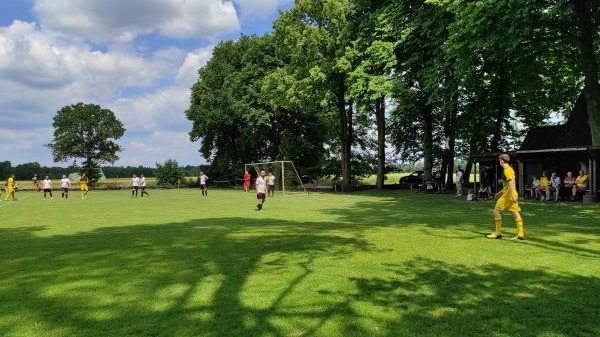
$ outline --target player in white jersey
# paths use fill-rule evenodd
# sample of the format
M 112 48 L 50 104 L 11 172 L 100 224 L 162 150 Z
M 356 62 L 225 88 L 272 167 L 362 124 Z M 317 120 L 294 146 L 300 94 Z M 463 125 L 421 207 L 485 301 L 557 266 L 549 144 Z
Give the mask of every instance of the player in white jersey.
M 142 173 L 140 177 L 141 196 L 141 197 L 145 196 L 143 195 L 145 194 L 149 196 L 148 192 L 146 192 L 146 179 L 144 175 Z
M 130 182 L 131 189 L 131 197 L 137 197 L 138 195 L 138 193 L 140 182 L 139 178 L 134 174 Z
M 44 199 L 46 199 L 46 196 L 48 193 L 51 199 L 53 198 L 52 191 L 52 182 L 47 175 L 45 178 L 42 183 L 43 187 Z
M 267 180 L 268 184 L 267 186 L 268 188 L 268 196 L 274 196 L 275 186 L 275 177 L 272 172 L 269 172 Z
M 61 199 L 62 198 L 68 199 L 68 195 L 70 186 L 70 180 L 63 173 L 60 183 L 60 187 L 62 191 L 61 195 Z
M 207 180 L 209 179 L 202 170 L 199 177 L 201 191 L 203 196 L 207 196 Z
M 262 211 L 264 202 L 265 202 L 267 190 L 267 184 L 265 180 L 265 172 L 264 170 L 260 170 L 259 176 L 257 177 L 255 182 L 257 199 L 258 200 L 257 209 L 258 211 Z

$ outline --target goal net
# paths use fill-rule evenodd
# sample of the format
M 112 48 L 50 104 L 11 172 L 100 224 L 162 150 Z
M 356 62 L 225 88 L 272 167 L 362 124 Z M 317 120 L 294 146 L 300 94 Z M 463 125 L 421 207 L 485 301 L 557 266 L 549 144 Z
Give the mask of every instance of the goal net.
M 275 192 L 280 191 L 284 194 L 290 192 L 308 192 L 300 177 L 292 161 L 273 161 L 271 162 L 264 162 L 245 164 L 245 169 L 249 172 L 255 171 L 254 180 L 262 169 L 265 171 L 265 180 L 268 180 L 269 173 L 272 173 L 275 177 Z M 251 185 L 254 186 L 253 179 Z

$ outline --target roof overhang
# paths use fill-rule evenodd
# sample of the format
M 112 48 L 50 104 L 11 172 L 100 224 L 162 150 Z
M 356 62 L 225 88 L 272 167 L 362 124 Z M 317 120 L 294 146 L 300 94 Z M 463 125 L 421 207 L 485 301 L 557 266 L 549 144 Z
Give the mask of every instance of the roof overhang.
M 525 150 L 520 150 L 516 151 L 516 155 L 523 154 L 546 153 L 551 152 L 585 152 L 591 149 L 588 147 L 571 147 L 569 148 L 561 148 L 547 149 Z

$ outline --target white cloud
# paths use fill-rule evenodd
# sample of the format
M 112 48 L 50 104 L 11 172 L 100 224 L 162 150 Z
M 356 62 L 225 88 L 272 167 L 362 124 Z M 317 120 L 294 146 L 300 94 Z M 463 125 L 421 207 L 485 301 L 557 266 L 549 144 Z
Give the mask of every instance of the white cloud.
M 235 8 L 230 1 L 211 0 L 64 0 L 37 0 L 34 7 L 34 12 L 40 20 L 41 25 L 46 29 L 95 41 L 131 41 L 140 35 L 155 33 L 166 37 L 183 38 L 197 38 L 214 39 L 222 35 L 240 31 L 240 25 Z
M 50 150 L 42 145 L 52 141 L 52 118 L 62 107 L 79 102 L 98 104 L 113 111 L 125 125 L 126 135 L 118 141 L 125 149 L 116 165 L 150 165 L 171 158 L 183 164 L 196 164 L 204 162 L 197 150 L 200 144 L 190 142 L 188 135 L 191 125 L 184 113 L 189 106 L 190 88 L 198 78 L 197 71 L 210 59 L 214 45 L 205 45 L 214 40 L 240 31 L 237 8 L 246 22 L 255 21 L 273 14 L 278 9 L 294 0 L 235 0 L 231 1 L 211 0 L 31 0 L 34 6 L 32 10 L 39 22 L 25 22 L 16 17 L 11 25 L 0 28 L 0 133 L 4 137 L 0 147 L 0 153 L 14 164 L 37 161 L 44 165 L 53 165 Z
M 263 19 L 268 17 L 274 13 L 278 10 L 283 8 L 294 2 L 291 0 L 234 0 L 237 5 L 240 9 L 240 16 L 251 21 Z
M 211 46 L 192 52 L 188 53 L 183 63 L 179 69 L 176 76 L 176 80 L 179 85 L 188 86 L 188 89 L 194 83 L 198 80 L 198 71 L 201 67 L 205 65 L 212 55 L 213 46 Z

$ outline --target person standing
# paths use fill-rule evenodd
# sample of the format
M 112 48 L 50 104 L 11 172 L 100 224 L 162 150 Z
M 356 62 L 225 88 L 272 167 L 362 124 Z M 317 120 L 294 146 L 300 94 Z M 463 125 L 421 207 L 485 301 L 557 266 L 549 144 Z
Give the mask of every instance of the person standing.
M 264 170 L 260 170 L 259 175 L 256 179 L 255 183 L 257 199 L 258 201 L 257 207 L 257 211 L 262 211 L 264 202 L 265 202 L 267 189 L 267 184 L 264 177 L 265 177 L 265 172 Z
M 33 182 L 33 186 L 35 191 L 41 191 L 40 189 L 40 185 L 38 179 L 37 174 L 34 174 L 33 179 L 32 177 Z
M 246 193 L 247 192 L 248 192 L 250 186 L 250 182 L 251 176 L 247 169 L 245 171 L 243 179 L 243 187 Z
M 82 173 L 79 180 L 81 195 L 82 200 L 86 198 L 88 193 L 88 183 L 89 181 L 85 173 Z
M 200 187 L 202 194 L 202 196 L 207 196 L 207 180 L 209 179 L 202 170 L 201 172 L 200 170 L 199 182 L 200 180 Z
M 497 201 L 494 210 L 495 231 L 486 237 L 490 239 L 502 239 L 502 230 L 501 232 L 502 223 L 501 212 L 506 209 L 513 213 L 517 229 L 517 236 L 513 239 L 525 240 L 524 227 L 523 221 L 520 212 L 521 210 L 518 203 L 518 194 L 516 189 L 514 169 L 510 165 L 510 156 L 507 154 L 501 154 L 499 157 L 499 164 L 502 166 L 504 179 L 503 189 L 496 194 Z
M 53 199 L 52 190 L 52 182 L 47 175 L 43 181 L 43 191 L 44 195 L 43 196 L 45 200 L 47 195 L 49 193 L 50 199 Z
M 61 198 L 68 199 L 68 195 L 70 186 L 70 181 L 64 173 L 60 182 L 60 186 L 62 191 Z
M 4 201 L 8 201 L 9 198 L 12 197 L 12 200 L 15 201 L 17 200 L 15 196 L 15 184 L 14 179 L 15 175 L 11 174 L 7 180 L 5 184 L 6 191 L 6 195 L 4 199 Z
M 131 197 L 137 197 L 138 195 L 138 193 L 140 182 L 139 178 L 134 174 L 130 182 L 131 189 Z
M 274 196 L 275 186 L 275 179 L 276 179 L 272 172 L 269 172 L 268 179 L 268 196 Z
M 456 193 L 457 196 L 461 196 L 462 194 L 462 189 L 464 178 L 464 172 L 459 164 L 455 173 L 455 180 L 457 192 Z
M 140 179 L 141 193 L 141 197 L 143 197 L 145 193 L 148 197 L 149 195 L 147 191 L 146 193 L 146 179 L 144 175 L 142 174 L 141 173 Z

